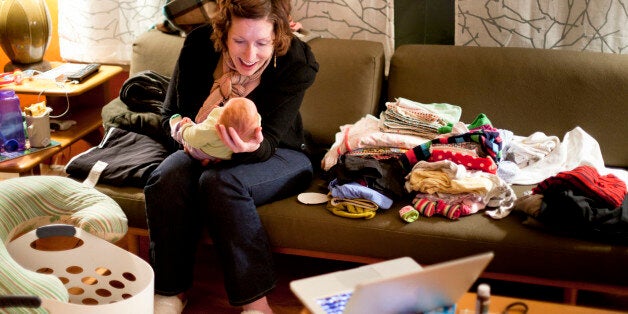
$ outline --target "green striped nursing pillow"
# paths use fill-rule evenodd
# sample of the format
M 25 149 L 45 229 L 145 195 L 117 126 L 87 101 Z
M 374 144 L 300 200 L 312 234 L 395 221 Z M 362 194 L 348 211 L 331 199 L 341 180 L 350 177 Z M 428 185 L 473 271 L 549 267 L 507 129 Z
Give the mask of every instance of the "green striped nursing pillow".
M 2 242 L 0 246 L 0 295 L 34 295 L 44 298 L 54 299 L 67 302 L 69 299 L 68 292 L 59 279 L 53 275 L 41 274 L 28 270 L 15 262 L 6 249 L 5 244 L 14 238 L 44 225 L 61 223 L 73 225 L 108 241 L 115 242 L 121 239 L 127 233 L 127 219 L 123 211 L 114 200 L 95 189 L 84 185 L 70 178 L 58 176 L 27 176 L 0 181 L 0 238 Z

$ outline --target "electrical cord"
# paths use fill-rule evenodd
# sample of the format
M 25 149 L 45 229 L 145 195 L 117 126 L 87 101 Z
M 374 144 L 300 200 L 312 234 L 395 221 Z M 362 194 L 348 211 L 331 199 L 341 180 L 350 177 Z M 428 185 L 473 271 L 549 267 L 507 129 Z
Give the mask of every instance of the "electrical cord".
M 58 115 L 50 115 L 50 118 L 54 119 L 63 117 L 64 116 L 69 112 L 70 108 L 69 94 L 67 89 L 65 85 L 66 82 L 73 84 L 78 84 L 78 82 L 76 81 L 69 81 L 66 80 L 62 81 L 56 81 L 56 86 L 63 89 L 65 93 L 66 103 L 66 107 L 63 113 L 62 113 Z M 41 95 L 45 93 L 48 89 L 43 89 L 38 95 L 37 101 L 39 102 L 40 100 Z
M 511 303 L 510 304 L 506 306 L 502 313 L 504 314 L 513 313 L 518 313 L 525 314 L 527 313 L 529 309 L 527 304 L 523 302 L 519 301 Z

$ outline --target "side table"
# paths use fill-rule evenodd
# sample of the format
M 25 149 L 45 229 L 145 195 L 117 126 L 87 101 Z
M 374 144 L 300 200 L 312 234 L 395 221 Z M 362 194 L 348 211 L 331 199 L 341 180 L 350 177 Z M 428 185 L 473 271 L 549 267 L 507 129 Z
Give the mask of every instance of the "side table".
M 114 96 L 109 94 L 107 84 L 113 77 L 122 72 L 122 67 L 110 65 L 101 65 L 98 72 L 79 84 L 66 83 L 60 84 L 51 80 L 39 79 L 35 76 L 32 80 L 24 80 L 21 85 L 11 84 L 3 85 L 0 89 L 12 89 L 18 94 L 40 95 L 45 97 L 46 105 L 53 109 L 51 116 L 59 115 L 67 110 L 66 114 L 59 118 L 63 120 L 73 120 L 78 122 L 66 131 L 56 131 L 51 133 L 51 140 L 61 143 L 60 145 L 44 149 L 30 154 L 0 162 L 0 172 L 17 173 L 21 176 L 40 174 L 40 164 L 74 143 L 100 131 L 102 124 L 101 111 L 103 106 Z M 60 66 L 61 62 L 51 62 L 53 67 Z
M 510 313 L 547 314 L 561 314 L 565 313 L 574 314 L 619 314 L 624 313 L 620 311 L 601 309 L 581 306 L 524 299 L 492 295 L 491 300 L 489 313 L 497 314 L 498 313 Z M 456 314 L 475 314 L 476 293 L 465 293 L 457 303 Z M 513 308 L 511 311 L 504 311 L 508 305 L 515 303 L 524 303 L 528 308 L 527 312 L 522 311 L 522 306 Z M 300 314 L 313 314 L 307 309 L 301 309 Z

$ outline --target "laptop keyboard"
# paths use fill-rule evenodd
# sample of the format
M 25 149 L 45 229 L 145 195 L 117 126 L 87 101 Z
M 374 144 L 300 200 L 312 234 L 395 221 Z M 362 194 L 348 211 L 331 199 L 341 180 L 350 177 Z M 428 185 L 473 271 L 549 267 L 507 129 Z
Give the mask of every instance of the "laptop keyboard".
M 322 298 L 317 300 L 318 303 L 323 309 L 327 314 L 340 314 L 344 312 L 347 303 L 353 292 L 346 292 L 324 298 Z

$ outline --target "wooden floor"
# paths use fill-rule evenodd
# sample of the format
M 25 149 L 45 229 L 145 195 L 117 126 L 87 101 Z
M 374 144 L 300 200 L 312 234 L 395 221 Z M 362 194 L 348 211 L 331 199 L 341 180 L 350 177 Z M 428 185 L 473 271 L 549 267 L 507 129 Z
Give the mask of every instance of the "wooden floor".
M 291 280 L 358 266 L 358 264 L 279 254 L 275 254 L 275 259 L 278 282 L 276 287 L 268 297 L 272 307 L 276 314 L 300 314 L 303 308 L 299 301 L 289 289 L 289 284 Z M 189 291 L 189 301 L 183 313 L 201 313 L 239 314 L 241 309 L 232 307 L 228 304 L 223 285 L 222 272 L 218 265 L 212 246 L 208 244 L 203 244 L 199 247 L 195 275 L 194 287 Z M 489 282 L 493 294 L 521 298 L 561 303 L 563 296 L 562 290 L 555 288 L 521 284 L 516 284 L 497 281 L 479 280 L 469 291 L 475 291 L 475 287 L 481 282 Z M 577 304 L 591 307 L 602 308 L 624 311 L 628 312 L 628 298 L 618 296 L 606 295 L 589 292 L 580 292 Z M 148 239 L 143 237 L 140 243 L 140 256 L 146 260 L 148 254 Z M 57 167 L 44 167 L 42 174 L 62 175 L 62 168 Z M 16 177 L 16 174 L 0 174 L 0 180 Z
M 289 289 L 289 284 L 291 280 L 358 266 L 358 264 L 279 254 L 275 254 L 275 259 L 278 276 L 278 284 L 268 297 L 272 307 L 276 314 L 299 314 L 303 309 L 299 301 Z M 197 263 L 195 270 L 196 279 L 193 287 L 190 291 L 188 303 L 183 313 L 188 314 L 212 313 L 239 314 L 240 309 L 229 306 L 224 290 L 221 271 L 211 245 L 203 244 L 199 249 Z M 489 282 L 493 294 L 514 297 L 560 303 L 563 297 L 562 290 L 554 288 L 501 282 L 497 281 L 479 280 L 469 291 L 475 291 L 476 286 L 481 282 Z M 582 292 L 579 296 L 579 305 L 624 311 L 628 312 L 628 301 L 621 297 Z
M 219 267 L 211 245 L 203 244 L 199 249 L 197 262 L 195 270 L 195 280 L 193 288 L 189 292 L 189 298 L 188 303 L 184 310 L 184 314 L 218 313 L 225 314 L 239 314 L 241 309 L 229 306 L 223 284 L 222 273 Z M 277 254 L 275 258 L 278 280 L 277 286 L 268 297 L 272 307 L 276 314 L 298 314 L 303 310 L 302 305 L 289 289 L 289 282 L 294 279 L 307 277 L 313 275 L 357 266 L 359 264 L 348 263 Z

